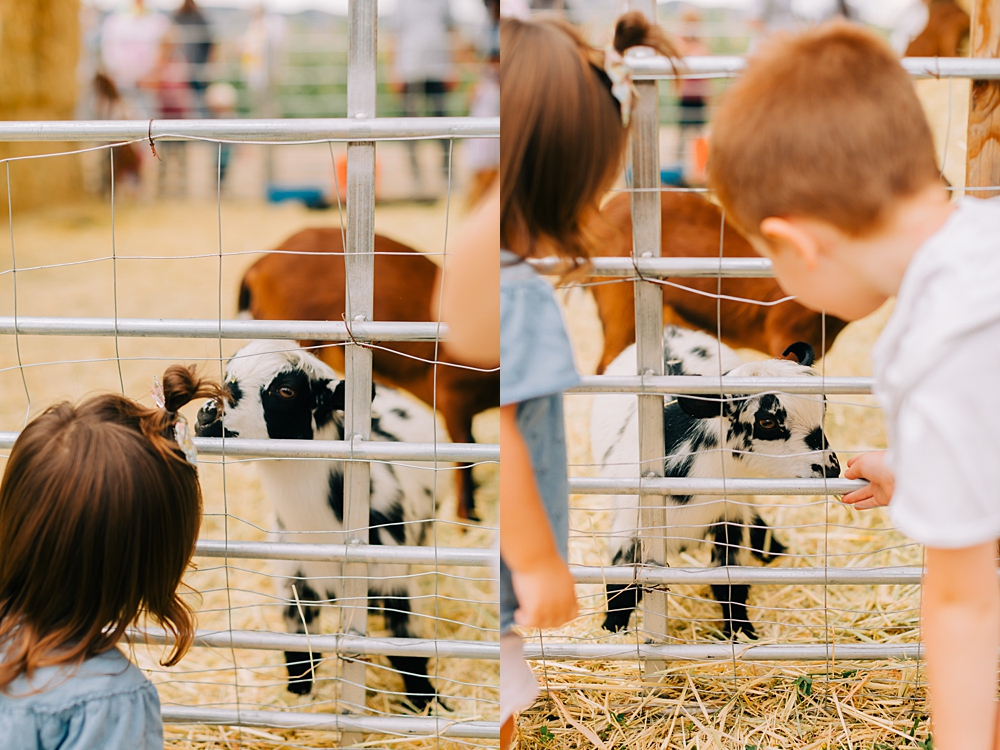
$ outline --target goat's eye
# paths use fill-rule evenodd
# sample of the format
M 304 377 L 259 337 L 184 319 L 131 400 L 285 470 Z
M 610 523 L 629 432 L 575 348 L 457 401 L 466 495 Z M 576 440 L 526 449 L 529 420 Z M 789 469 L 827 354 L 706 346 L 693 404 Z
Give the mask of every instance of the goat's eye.
M 776 420 L 771 418 L 757 418 L 757 424 L 761 429 L 768 430 L 774 429 L 777 425 Z
M 287 386 L 283 386 L 278 389 L 278 395 L 282 398 L 287 399 L 291 399 L 295 397 L 295 390 L 292 388 Z

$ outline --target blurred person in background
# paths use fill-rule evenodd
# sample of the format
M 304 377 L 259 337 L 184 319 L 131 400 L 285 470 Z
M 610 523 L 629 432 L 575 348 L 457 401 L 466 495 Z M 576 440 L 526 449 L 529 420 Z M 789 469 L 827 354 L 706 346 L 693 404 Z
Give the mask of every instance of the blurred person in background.
M 125 7 L 108 15 L 102 24 L 100 47 L 103 71 L 109 77 L 121 98 L 126 102 L 135 116 L 144 119 L 156 116 L 155 76 L 161 53 L 161 43 L 170 26 L 170 20 L 165 16 L 147 8 L 142 0 L 134 0 Z
M 397 5 L 390 22 L 395 36 L 395 44 L 391 51 L 393 84 L 398 93 L 402 93 L 406 117 L 429 116 L 441 117 L 445 115 L 445 96 L 454 83 L 454 71 L 452 63 L 452 34 L 455 28 L 449 0 L 406 0 Z M 417 153 L 417 141 L 407 141 L 416 193 L 424 193 L 424 186 Z M 449 141 L 442 139 L 442 172 L 447 183 L 449 167 Z
M 751 28 L 755 34 L 755 38 L 751 40 L 751 52 L 759 40 L 779 31 L 788 32 L 796 32 L 800 27 L 800 22 L 792 8 L 792 0 L 752 0 L 748 8 L 748 20 Z
M 281 58 L 287 32 L 285 18 L 278 14 L 268 12 L 262 3 L 254 8 L 252 18 L 241 42 L 240 55 L 243 77 L 251 96 L 251 106 L 255 116 L 272 117 L 278 116 L 278 112 L 274 111 L 271 93 L 276 80 L 277 66 Z
M 708 79 L 699 78 L 685 78 L 680 81 L 678 102 L 679 106 L 679 132 L 677 154 L 677 160 L 680 165 L 684 165 L 689 141 L 700 136 L 707 121 L 707 103 L 710 92 Z M 704 56 L 710 53 L 707 44 L 702 40 L 701 15 L 696 9 L 687 9 L 681 16 L 682 25 L 681 35 L 677 41 L 678 50 L 684 57 L 693 56 Z
M 500 0 L 500 9 L 501 17 L 505 18 L 509 17 L 516 18 L 523 20 L 527 19 L 530 15 L 530 11 L 527 0 Z
M 214 42 L 210 24 L 194 0 L 183 0 L 181 5 L 171 18 L 176 34 L 176 42 L 178 49 L 178 60 L 184 63 L 185 81 L 191 92 L 192 110 L 187 116 L 207 117 L 204 101 L 204 93 L 208 85 L 209 79 L 206 68 L 212 54 Z
M 479 57 L 482 61 L 481 74 L 473 92 L 469 115 L 473 117 L 499 117 L 500 111 L 499 65 L 500 57 L 499 32 L 500 10 L 500 0 L 484 0 L 488 15 L 477 44 Z M 467 195 L 467 202 L 470 207 L 478 202 L 494 182 L 499 174 L 500 153 L 500 141 L 495 139 L 471 139 L 466 142 L 465 153 L 466 163 L 473 175 L 472 182 Z
M 225 81 L 218 81 L 209 85 L 205 92 L 204 101 L 208 114 L 211 118 L 226 119 L 234 119 L 237 115 L 236 111 L 238 100 L 238 92 L 233 85 Z M 213 168 L 212 173 L 213 182 L 218 179 L 220 186 L 224 185 L 234 143 L 221 143 L 216 146 L 217 154 L 212 164 Z

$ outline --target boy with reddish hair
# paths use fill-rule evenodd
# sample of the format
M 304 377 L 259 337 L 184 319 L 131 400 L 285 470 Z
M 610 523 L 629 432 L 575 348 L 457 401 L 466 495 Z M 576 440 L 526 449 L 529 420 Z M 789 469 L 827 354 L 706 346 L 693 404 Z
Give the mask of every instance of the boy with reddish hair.
M 1000 402 L 993 393 L 1000 379 L 1000 203 L 967 197 L 952 204 L 940 177 L 931 134 L 909 77 L 886 42 L 861 27 L 835 22 L 774 41 L 751 60 L 742 79 L 727 93 L 712 130 L 708 179 L 726 210 L 762 255 L 771 259 L 779 284 L 805 306 L 849 320 L 865 317 L 895 295 L 895 309 L 872 353 L 876 392 L 887 419 L 890 449 L 853 458 L 845 477 L 870 479 L 870 485 L 842 498 L 859 510 L 888 504 L 896 526 L 927 547 L 922 616 L 936 750 L 992 750 L 998 746 L 996 697 L 1000 625 L 1000 586 L 997 579 L 997 543 L 1000 533 Z

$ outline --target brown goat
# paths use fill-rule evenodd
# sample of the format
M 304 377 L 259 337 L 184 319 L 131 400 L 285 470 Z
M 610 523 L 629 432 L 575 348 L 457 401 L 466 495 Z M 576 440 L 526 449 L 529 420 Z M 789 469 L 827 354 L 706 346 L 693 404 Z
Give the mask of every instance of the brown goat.
M 928 9 L 929 13 L 927 24 L 921 33 L 911 41 L 906 51 L 906 56 L 929 57 L 959 57 L 958 48 L 970 32 L 970 16 L 953 0 L 930 0 Z
M 820 315 L 792 301 L 766 306 L 724 299 L 721 303 L 721 340 L 730 346 L 752 348 L 779 358 L 789 344 L 799 341 L 809 342 L 819 353 L 824 342 Z M 695 193 L 661 191 L 661 251 L 664 256 L 718 258 L 723 223 L 720 208 Z M 597 370 L 600 374 L 626 347 L 635 342 L 634 293 L 633 283 L 600 283 L 589 287 L 595 297 L 604 332 L 604 350 Z M 719 335 L 717 299 L 670 285 L 663 285 L 663 322 L 699 329 L 714 335 Z M 632 228 L 629 195 L 623 193 L 611 199 L 600 213 L 611 229 L 611 239 L 597 249 L 596 256 L 629 257 L 632 252 Z M 772 278 L 722 279 L 721 290 L 723 295 L 761 301 L 773 301 L 786 296 Z M 727 222 L 723 234 L 723 257 L 757 257 L 746 238 Z M 670 282 L 713 295 L 718 294 L 719 284 L 717 278 L 677 278 Z M 825 343 L 827 350 L 847 323 L 843 321 L 827 314 Z
M 239 311 L 247 311 L 256 319 L 281 320 L 321 320 L 340 321 L 345 311 L 345 269 L 341 229 L 337 228 L 312 228 L 296 233 L 284 241 L 276 250 L 309 254 L 305 255 L 267 254 L 248 269 L 242 281 L 239 298 Z M 437 270 L 435 264 L 411 248 L 386 237 L 375 234 L 373 321 L 432 321 L 431 302 Z M 476 414 L 499 405 L 499 372 L 484 372 L 445 365 L 437 368 L 436 405 L 454 442 L 473 442 L 472 419 Z M 373 351 L 373 376 L 377 381 L 406 390 L 429 405 L 434 404 L 434 342 L 385 342 Z M 471 467 L 462 466 L 458 474 L 458 517 L 476 520 Z M 330 346 L 315 350 L 318 357 L 342 373 L 344 369 L 344 347 Z M 443 344 L 437 358 L 439 362 L 456 363 Z M 319 346 L 322 342 L 300 341 L 301 346 Z

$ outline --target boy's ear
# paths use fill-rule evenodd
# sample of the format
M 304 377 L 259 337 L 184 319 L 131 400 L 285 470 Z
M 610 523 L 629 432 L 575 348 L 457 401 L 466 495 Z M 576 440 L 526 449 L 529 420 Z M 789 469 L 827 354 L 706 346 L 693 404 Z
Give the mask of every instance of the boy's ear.
M 820 251 L 820 245 L 818 239 L 805 223 L 791 219 L 779 217 L 768 217 L 761 222 L 759 229 L 761 236 L 778 252 L 792 252 L 808 270 L 815 270 L 818 264 Z

